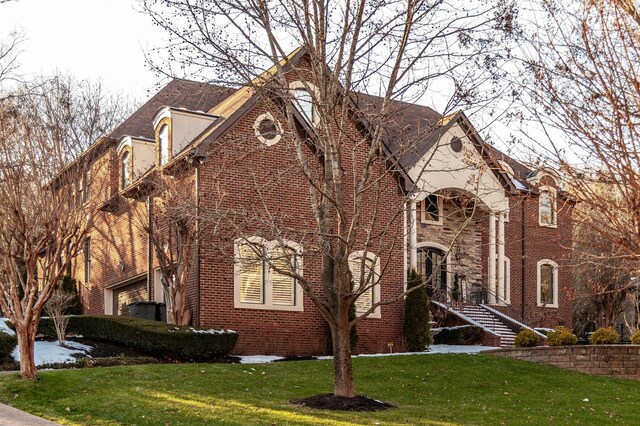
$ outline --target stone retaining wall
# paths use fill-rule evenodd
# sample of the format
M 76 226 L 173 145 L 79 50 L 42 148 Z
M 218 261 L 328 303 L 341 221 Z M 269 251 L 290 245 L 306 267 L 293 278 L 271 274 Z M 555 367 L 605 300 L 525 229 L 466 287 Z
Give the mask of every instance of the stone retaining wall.
M 590 374 L 609 376 L 621 378 L 640 380 L 640 345 L 602 345 L 586 346 L 579 345 L 575 346 L 540 347 L 528 348 L 510 348 L 484 352 L 486 354 L 546 364 Z

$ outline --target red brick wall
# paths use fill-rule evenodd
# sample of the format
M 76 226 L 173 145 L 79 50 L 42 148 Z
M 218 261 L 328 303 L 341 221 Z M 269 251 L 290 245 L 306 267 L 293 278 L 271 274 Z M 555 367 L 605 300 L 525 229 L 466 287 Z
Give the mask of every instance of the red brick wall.
M 256 118 L 266 110 L 264 106 L 258 105 L 226 132 L 223 138 L 215 143 L 201 169 L 200 196 L 203 208 L 226 208 L 235 211 L 235 222 L 238 228 L 213 237 L 202 246 L 199 324 L 204 327 L 229 328 L 239 332 L 240 337 L 236 349 L 236 353 L 313 354 L 326 352 L 328 328 L 324 320 L 309 298 L 304 296 L 304 312 L 297 312 L 234 308 L 234 281 L 233 240 L 239 234 L 259 236 L 271 241 L 278 231 L 286 239 L 295 241 L 303 245 L 304 276 L 313 284 L 316 295 L 321 293 L 321 258 L 319 254 L 319 240 L 313 236 L 317 226 L 312 212 L 308 185 L 300 173 L 294 156 L 292 141 L 286 133 L 280 142 L 270 147 L 264 145 L 256 138 L 252 127 Z M 374 241 L 383 272 L 380 284 L 383 300 L 397 298 L 404 289 L 403 262 L 402 198 L 396 176 L 387 175 L 364 198 L 365 211 L 358 240 L 363 241 L 366 236 L 367 223 L 374 220 L 373 212 L 376 206 L 381 206 L 371 229 L 381 231 L 388 226 L 388 233 Z M 382 319 L 365 319 L 358 324 L 359 341 L 358 352 L 389 351 L 388 343 L 392 343 L 396 351 L 402 342 L 403 303 L 398 302 L 382 307 Z M 363 141 L 352 124 L 347 131 L 352 139 L 345 142 L 343 164 L 348 206 L 352 204 L 353 180 L 352 160 L 361 163 L 369 144 L 353 151 L 353 140 Z M 374 173 L 382 173 L 387 167 L 381 161 Z M 305 154 L 313 160 L 312 152 L 308 148 Z M 277 232 L 271 225 L 272 221 L 279 225 Z M 311 166 L 318 171 L 317 164 Z
M 521 197 L 511 196 L 509 222 L 505 224 L 505 255 L 510 259 L 511 271 L 511 304 L 505 307 L 495 306 L 499 310 L 528 325 L 538 327 L 551 327 L 562 325 L 572 328 L 573 297 L 572 258 L 572 223 L 570 205 L 562 208 L 562 203 L 558 200 L 557 228 L 539 226 L 538 215 L 538 197 L 533 195 Z M 537 303 L 537 262 L 544 259 L 550 259 L 558 264 L 558 308 L 539 307 Z M 484 276 L 487 277 L 488 239 L 488 222 L 483 235 Z M 522 258 L 523 242 L 522 217 L 524 208 L 524 263 Z M 522 294 L 524 288 L 524 311 L 522 304 Z M 524 286 L 522 280 L 522 269 L 524 265 Z

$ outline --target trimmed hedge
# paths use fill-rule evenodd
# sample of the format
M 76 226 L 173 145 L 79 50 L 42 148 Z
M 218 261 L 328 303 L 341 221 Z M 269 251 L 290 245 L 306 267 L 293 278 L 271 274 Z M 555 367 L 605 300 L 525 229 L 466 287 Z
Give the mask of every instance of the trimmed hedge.
M 0 361 L 4 361 L 9 359 L 11 354 L 13 350 L 17 344 L 17 339 L 16 337 L 0 331 Z
M 88 338 L 111 342 L 140 350 L 158 357 L 183 361 L 205 361 L 215 359 L 227 355 L 233 350 L 238 338 L 238 333 L 228 331 L 216 333 L 189 326 L 178 326 L 156 321 L 145 320 L 124 316 L 97 315 L 93 316 L 74 316 L 70 318 L 68 329 Z
M 640 344 L 640 331 L 635 331 L 637 332 L 634 332 L 630 340 L 632 345 L 633 344 Z

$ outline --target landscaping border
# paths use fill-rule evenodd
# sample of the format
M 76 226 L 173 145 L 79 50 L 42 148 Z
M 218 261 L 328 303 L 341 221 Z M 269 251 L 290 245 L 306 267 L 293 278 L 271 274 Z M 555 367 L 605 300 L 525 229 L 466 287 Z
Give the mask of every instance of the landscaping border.
M 629 379 L 640 380 L 640 345 L 578 345 L 574 346 L 555 346 L 551 347 L 545 346 L 526 348 L 513 348 L 499 349 L 483 352 L 485 354 L 522 360 L 551 365 L 562 368 L 590 374 Z

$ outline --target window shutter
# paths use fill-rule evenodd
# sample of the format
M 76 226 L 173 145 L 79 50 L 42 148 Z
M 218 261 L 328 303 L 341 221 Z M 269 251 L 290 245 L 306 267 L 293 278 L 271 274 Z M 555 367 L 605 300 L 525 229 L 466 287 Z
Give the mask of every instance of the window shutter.
M 295 303 L 295 281 L 292 277 L 276 272 L 276 268 L 280 270 L 291 270 L 291 262 L 293 261 L 295 266 L 295 253 L 290 250 L 285 250 L 281 248 L 276 248 L 271 251 L 270 254 L 274 268 L 272 271 L 271 281 L 272 285 L 272 303 L 275 305 L 286 305 L 293 306 Z
M 263 272 L 263 262 L 249 245 L 244 244 L 238 247 L 239 252 L 240 288 L 240 299 L 242 303 L 264 303 Z

